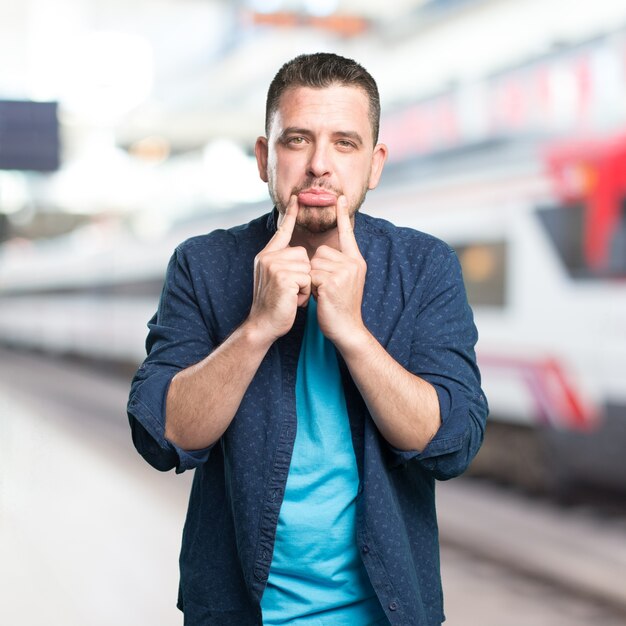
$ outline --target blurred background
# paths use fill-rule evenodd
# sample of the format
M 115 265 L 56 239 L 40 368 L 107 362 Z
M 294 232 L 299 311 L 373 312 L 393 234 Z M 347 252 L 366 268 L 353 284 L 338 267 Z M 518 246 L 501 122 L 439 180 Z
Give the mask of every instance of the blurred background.
M 0 0 L 0 621 L 4 624 L 182 625 L 176 608 L 177 556 L 191 476 L 159 475 L 133 451 L 124 408 L 131 375 L 143 358 L 147 322 L 156 308 L 167 261 L 177 244 L 189 236 L 244 222 L 272 208 L 252 155 L 256 136 L 263 134 L 265 95 L 270 81 L 283 62 L 302 52 L 333 51 L 359 60 L 377 79 L 382 101 L 381 141 L 389 145 L 390 157 L 379 188 L 368 195 L 363 211 L 440 236 L 458 252 L 480 335 L 477 353 L 492 411 L 484 445 L 468 477 L 440 486 L 438 495 L 447 622 L 453 626 L 626 624 L 626 5 L 623 1 L 511 0 L 150 0 L 23 0 L 19 4 Z

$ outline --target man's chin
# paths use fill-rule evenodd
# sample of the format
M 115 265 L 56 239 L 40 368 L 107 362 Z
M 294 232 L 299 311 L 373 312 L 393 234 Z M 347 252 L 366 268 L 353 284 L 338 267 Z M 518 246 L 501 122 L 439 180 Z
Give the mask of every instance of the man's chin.
M 336 228 L 337 223 L 336 218 L 336 207 L 301 207 L 297 218 L 296 225 L 299 229 L 314 234 L 321 234 Z
M 336 228 L 336 220 L 332 222 L 315 222 L 313 221 L 301 223 L 297 223 L 298 230 L 306 232 L 312 234 L 322 234 L 327 232 Z

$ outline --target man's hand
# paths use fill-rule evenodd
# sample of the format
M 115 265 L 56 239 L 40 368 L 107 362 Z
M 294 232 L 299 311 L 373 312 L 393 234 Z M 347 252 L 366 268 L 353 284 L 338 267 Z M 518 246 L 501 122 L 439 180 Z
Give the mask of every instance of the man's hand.
M 288 332 L 294 324 L 297 307 L 306 305 L 311 294 L 311 265 L 305 247 L 289 247 L 298 212 L 297 196 L 292 195 L 282 220 L 275 234 L 262 251 L 256 256 L 254 266 L 254 283 L 253 300 L 248 322 L 261 332 L 263 337 L 271 343 Z
M 339 250 L 324 245 L 319 247 L 311 260 L 311 281 L 317 301 L 318 322 L 321 330 L 339 349 L 358 339 L 360 335 L 367 333 L 361 317 L 361 306 L 367 266 L 359 250 L 355 239 L 345 196 L 339 196 L 337 203 L 337 228 L 339 243 Z
M 361 306 L 367 268 L 355 239 L 345 197 L 341 196 L 337 203 L 337 227 L 339 242 L 339 250 L 325 246 L 319 247 L 311 261 L 312 289 L 317 298 L 317 309 L 319 326 L 326 337 L 333 342 L 342 355 L 353 379 L 381 435 L 392 445 L 402 450 L 423 450 L 439 428 L 441 423 L 437 393 L 432 385 L 407 370 L 391 357 L 364 325 L 361 314 Z

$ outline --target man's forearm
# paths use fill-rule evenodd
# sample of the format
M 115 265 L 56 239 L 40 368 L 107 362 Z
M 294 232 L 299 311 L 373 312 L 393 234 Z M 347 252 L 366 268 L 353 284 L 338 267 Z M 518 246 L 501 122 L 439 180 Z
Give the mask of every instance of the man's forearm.
M 362 331 L 351 335 L 350 341 L 337 346 L 345 360 L 353 379 L 363 398 L 381 434 L 393 446 L 402 450 L 423 450 L 439 429 L 441 422 L 438 397 L 434 387 L 427 382 L 408 371 L 392 358 L 374 337 L 364 328 Z
M 176 374 L 170 385 L 166 401 L 166 422 L 165 435 L 168 440 L 186 450 L 202 449 L 211 445 L 219 439 L 231 422 L 249 385 L 272 342 L 249 322 L 245 322 L 221 345 L 202 361 Z
M 248 318 L 225 342 L 201 362 L 178 373 L 171 382 L 166 401 L 166 438 L 185 450 L 203 449 L 216 442 L 228 427 L 236 413 L 246 391 L 266 353 L 275 340 L 288 332 L 293 325 L 298 307 L 305 304 L 311 293 L 310 264 L 306 249 L 300 246 L 290 246 L 298 212 L 297 195 L 292 195 L 275 234 L 254 259 L 254 281 L 252 305 Z

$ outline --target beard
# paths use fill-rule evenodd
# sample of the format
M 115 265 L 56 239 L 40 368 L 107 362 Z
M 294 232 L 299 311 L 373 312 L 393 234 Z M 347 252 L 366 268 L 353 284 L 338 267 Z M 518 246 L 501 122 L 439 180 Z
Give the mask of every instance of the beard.
M 336 213 L 336 206 L 326 206 L 322 207 L 301 205 L 298 214 L 295 228 L 309 233 L 320 234 L 336 228 L 337 224 Z M 344 192 L 329 185 L 318 179 L 307 179 L 303 184 L 293 189 L 290 195 L 298 195 L 301 191 L 313 187 L 324 189 L 330 191 L 338 197 Z M 276 192 L 275 186 L 271 180 L 268 183 L 269 194 L 279 213 L 283 216 L 286 211 L 288 201 L 283 201 Z M 366 183 L 355 202 L 348 206 L 350 219 L 358 212 L 365 199 L 368 189 Z

